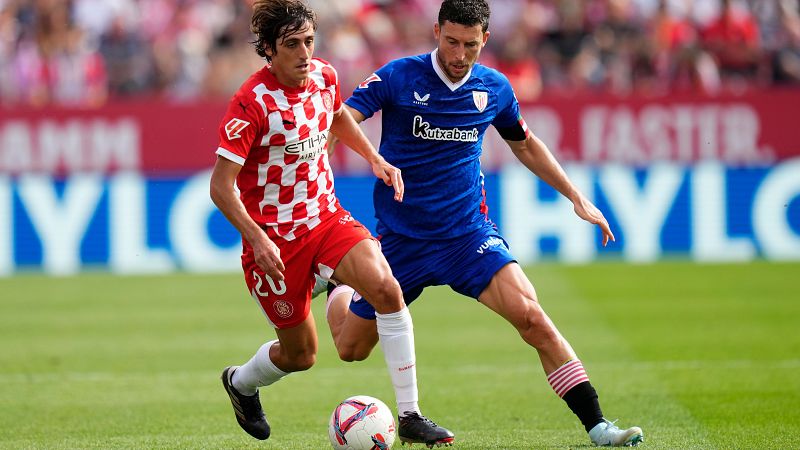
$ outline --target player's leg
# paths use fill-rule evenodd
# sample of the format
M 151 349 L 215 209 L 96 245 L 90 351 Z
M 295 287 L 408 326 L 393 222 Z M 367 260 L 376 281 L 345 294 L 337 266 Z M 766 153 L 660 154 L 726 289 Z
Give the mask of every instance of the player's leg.
M 423 443 L 429 446 L 438 445 L 451 445 L 454 440 L 453 434 L 421 414 L 418 404 L 418 394 L 416 374 L 416 361 L 414 345 L 413 325 L 409 311 L 404 302 L 400 288 L 375 240 L 363 240 L 351 248 L 336 267 L 333 276 L 336 280 L 351 286 L 364 297 L 375 310 L 375 325 L 379 340 L 395 391 L 398 408 L 398 431 L 401 441 L 412 443 Z M 351 321 L 365 325 L 364 318 L 350 317 Z M 340 337 L 339 343 L 345 342 Z M 345 314 L 354 314 L 349 311 Z
M 379 244 L 373 239 L 362 239 L 348 250 L 335 268 L 332 278 L 338 282 L 351 286 L 355 291 L 361 293 L 373 306 L 379 314 L 388 314 L 398 312 L 406 308 L 400 287 L 393 275 L 386 260 L 380 250 Z
M 270 436 L 270 428 L 260 402 L 259 388 L 269 386 L 292 372 L 307 370 L 314 364 L 317 350 L 317 336 L 313 317 L 310 313 L 301 324 L 290 328 L 276 330 L 278 339 L 263 344 L 249 361 L 240 366 L 232 366 L 225 369 L 222 375 L 223 385 L 230 398 L 239 424 L 250 436 L 263 440 Z
M 325 305 L 326 318 L 336 349 L 341 360 L 348 362 L 365 360 L 379 341 L 374 318 L 369 321 L 349 312 L 349 305 L 354 295 L 358 295 L 350 286 L 342 284 L 337 285 L 329 281 L 324 281 L 321 277 L 317 276 L 312 296 L 315 297 L 322 293 L 327 291 L 327 297 Z
M 357 243 L 346 253 L 337 266 L 333 274 L 334 279 L 353 288 L 357 292 L 361 293 L 376 310 L 376 324 L 377 332 L 397 398 L 399 413 L 418 409 L 418 396 L 415 363 L 416 365 L 412 319 L 403 301 L 400 286 L 392 275 L 388 264 L 380 252 L 377 242 L 371 239 L 366 239 Z
M 558 395 L 562 397 L 589 431 L 607 424 L 603 419 L 596 393 L 588 380 L 584 368 L 567 341 L 563 337 L 539 304 L 534 288 L 510 253 L 507 244 L 488 221 L 483 228 L 453 241 L 443 252 L 450 256 L 438 260 L 436 276 L 439 281 L 448 284 L 458 292 L 476 299 L 509 321 L 518 331 L 523 339 L 536 350 L 549 381 Z M 609 435 L 616 428 L 606 427 Z M 641 439 L 641 431 L 637 428 L 625 431 L 638 431 Z
M 377 332 L 397 398 L 399 412 L 417 409 L 418 397 L 416 382 L 415 357 L 412 321 L 402 297 L 400 287 L 380 249 L 379 245 L 366 228 L 343 212 L 325 225 L 325 238 L 319 248 L 318 256 L 313 265 L 325 269 L 328 277 L 340 284 L 348 285 L 367 298 L 377 312 L 376 323 Z M 336 344 L 341 345 L 343 341 L 339 328 L 335 326 L 332 331 L 341 335 Z M 333 305 L 335 314 L 341 311 L 338 302 Z M 352 335 L 354 341 L 358 340 L 358 335 Z
M 312 256 L 305 249 L 307 242 L 301 239 L 294 243 L 281 246 L 281 255 L 285 263 L 284 280 L 276 281 L 265 274 L 255 263 L 251 248 L 245 246 L 242 262 L 248 290 L 264 313 L 269 323 L 276 331 L 277 339 L 263 344 L 251 359 L 240 366 L 230 366 L 223 371 L 222 382 L 233 406 L 237 421 L 246 432 L 259 439 L 267 439 L 271 431 L 260 402 L 259 388 L 271 385 L 290 373 L 308 369 L 314 364 L 317 350 L 317 337 L 314 319 L 310 312 L 311 293 L 314 279 L 311 269 Z
M 332 337 L 340 359 L 348 362 L 365 360 L 378 342 L 378 337 L 375 320 L 364 319 L 352 313 L 349 308 L 350 303 L 356 293 L 352 287 L 343 284 L 337 286 L 329 285 L 326 307 L 326 317 Z
M 538 353 L 545 373 L 550 374 L 569 360 L 576 359 L 576 354 L 541 307 L 539 303 L 534 288 L 519 266 L 514 262 L 510 262 L 495 273 L 488 285 L 478 297 L 480 302 L 503 317 L 513 325 L 528 344 L 535 348 Z
M 507 264 L 495 273 L 489 284 L 479 296 L 480 302 L 506 319 L 515 327 L 523 339 L 537 351 L 548 380 L 555 392 L 562 398 L 581 421 L 593 442 L 598 445 L 635 445 L 643 440 L 642 429 L 635 427 L 622 430 L 604 419 L 599 403 L 597 394 L 588 377 L 582 364 L 569 344 L 564 338 L 539 304 L 534 288 L 519 266 L 515 261 Z

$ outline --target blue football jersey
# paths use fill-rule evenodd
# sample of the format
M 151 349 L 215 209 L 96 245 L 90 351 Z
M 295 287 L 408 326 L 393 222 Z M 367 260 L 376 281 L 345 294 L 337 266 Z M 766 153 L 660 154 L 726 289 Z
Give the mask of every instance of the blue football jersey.
M 405 195 L 402 204 L 393 200 L 393 189 L 378 179 L 373 194 L 378 234 L 395 233 L 421 239 L 458 237 L 481 227 L 488 218 L 480 162 L 484 134 L 490 124 L 500 128 L 510 128 L 521 122 L 518 104 L 508 79 L 498 71 L 479 64 L 473 65 L 471 72 L 457 83 L 451 83 L 436 62 L 436 50 L 432 53 L 398 59 L 388 63 L 362 82 L 345 103 L 368 118 L 382 109 L 382 134 L 379 152 L 390 163 L 401 169 L 405 185 Z

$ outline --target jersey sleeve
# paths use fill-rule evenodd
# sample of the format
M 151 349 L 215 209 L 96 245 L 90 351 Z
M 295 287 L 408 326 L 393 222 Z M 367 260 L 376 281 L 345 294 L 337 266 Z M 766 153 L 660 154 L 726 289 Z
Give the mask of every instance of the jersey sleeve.
M 334 113 L 338 113 L 343 106 L 343 102 L 341 92 L 341 88 L 339 76 L 337 71 L 331 66 L 333 70 L 334 76 L 335 95 L 334 100 L 333 109 Z
M 390 63 L 382 67 L 362 81 L 354 91 L 352 96 L 345 101 L 345 104 L 359 111 L 367 118 L 371 117 L 391 101 L 392 97 L 391 78 L 393 71 Z
M 224 116 L 219 128 L 219 144 L 216 154 L 238 164 L 243 165 L 251 149 L 260 129 L 261 107 L 238 95 L 233 97 Z
M 514 141 L 519 141 L 524 140 L 527 136 L 528 129 L 526 124 L 520 113 L 520 107 L 509 81 L 505 76 L 498 74 L 499 77 L 497 94 L 499 107 L 497 115 L 492 123 L 503 139 Z

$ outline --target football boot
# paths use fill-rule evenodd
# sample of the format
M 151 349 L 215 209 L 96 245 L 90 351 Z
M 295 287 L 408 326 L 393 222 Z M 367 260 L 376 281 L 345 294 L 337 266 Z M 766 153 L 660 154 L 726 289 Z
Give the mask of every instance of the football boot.
M 625 429 L 621 429 L 614 424 L 616 423 L 605 420 L 599 423 L 589 431 L 589 436 L 592 442 L 597 446 L 636 446 L 644 440 L 641 428 L 637 427 L 633 427 Z
M 429 448 L 452 445 L 454 441 L 454 436 L 452 432 L 438 425 L 424 416 L 416 412 L 409 412 L 404 416 L 398 417 L 398 435 L 403 445 L 417 443 L 425 444 Z
M 224 369 L 221 377 L 224 388 L 229 397 L 233 407 L 237 421 L 243 430 L 255 438 L 261 440 L 266 440 L 270 435 L 270 428 L 261 405 L 258 392 L 251 396 L 244 395 L 238 392 L 232 384 L 232 377 L 238 366 L 231 366 Z

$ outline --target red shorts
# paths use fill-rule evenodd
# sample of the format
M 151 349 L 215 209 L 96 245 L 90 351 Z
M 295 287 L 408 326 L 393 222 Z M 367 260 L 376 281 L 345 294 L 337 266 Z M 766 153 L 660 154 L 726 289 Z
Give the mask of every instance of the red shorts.
M 293 241 L 275 240 L 285 267 L 284 280 L 277 282 L 267 275 L 256 265 L 252 248 L 245 242 L 242 258 L 242 265 L 248 289 L 259 304 L 274 328 L 289 328 L 299 325 L 307 318 L 310 308 L 312 290 L 315 284 L 314 274 L 318 274 L 324 279 L 329 279 L 336 267 L 347 252 L 360 241 L 367 239 L 374 239 L 368 230 L 345 210 L 340 210 L 325 219 L 318 226 Z

